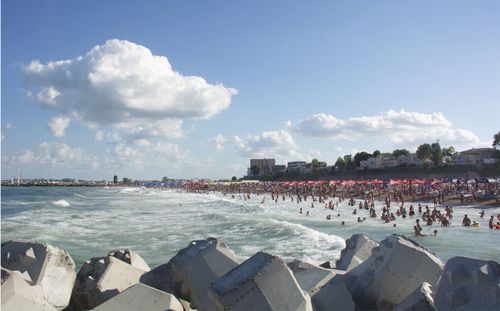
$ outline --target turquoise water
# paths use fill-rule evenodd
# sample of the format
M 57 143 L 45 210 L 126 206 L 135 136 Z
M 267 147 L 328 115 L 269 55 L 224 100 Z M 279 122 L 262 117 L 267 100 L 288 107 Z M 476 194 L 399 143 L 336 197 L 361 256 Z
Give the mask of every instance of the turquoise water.
M 64 249 L 70 253 L 78 266 L 91 257 L 102 256 L 114 248 L 130 248 L 135 250 L 153 267 L 165 263 L 192 240 L 215 237 L 226 243 L 236 254 L 240 260 L 244 260 L 258 251 L 266 251 L 289 260 L 297 258 L 316 264 L 337 259 L 345 245 L 345 240 L 355 233 L 364 233 L 378 241 L 393 233 L 408 235 L 446 260 L 454 256 L 467 256 L 500 261 L 499 230 L 488 230 L 487 222 L 491 214 L 500 214 L 500 208 L 485 209 L 485 218 L 478 217 L 480 210 L 469 207 L 455 207 L 452 227 L 424 226 L 424 233 L 431 234 L 434 229 L 438 229 L 438 236 L 414 237 L 412 228 L 417 216 L 397 220 L 397 227 L 368 218 L 366 210 L 352 216 L 352 208 L 342 202 L 337 210 L 331 211 L 318 204 L 312 209 L 310 200 L 298 204 L 289 200 L 273 202 L 268 195 L 262 205 L 263 196 L 252 195 L 250 200 L 242 200 L 238 194 L 233 200 L 230 195 L 181 193 L 151 189 L 127 188 L 70 188 L 48 187 L 19 188 L 3 187 L 1 195 L 1 240 L 20 239 L 43 241 Z M 481 228 L 464 228 L 459 225 L 465 213 L 481 224 Z M 358 216 L 367 218 L 366 222 L 360 224 L 356 222 Z M 327 214 L 332 214 L 332 220 L 325 220 Z M 305 214 L 298 214 L 299 207 L 303 208 Z M 311 216 L 304 216 L 308 210 Z M 378 212 L 382 203 L 377 204 Z M 341 225 L 342 219 L 347 225 Z

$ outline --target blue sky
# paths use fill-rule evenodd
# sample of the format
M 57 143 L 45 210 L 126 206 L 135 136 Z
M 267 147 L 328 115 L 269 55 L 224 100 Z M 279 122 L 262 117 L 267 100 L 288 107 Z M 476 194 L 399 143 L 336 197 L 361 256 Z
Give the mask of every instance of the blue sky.
M 181 178 L 203 177 L 222 178 L 244 175 L 251 157 L 274 157 L 280 162 L 317 158 L 332 164 L 338 156 L 365 150 L 391 151 L 397 148 L 415 149 L 420 143 L 438 140 L 444 145 L 461 149 L 490 145 L 494 134 L 500 129 L 500 1 L 318 1 L 131 1 L 124 5 L 123 1 L 8 1 L 2 1 L 2 178 L 14 177 L 20 168 L 24 177 L 59 177 L 111 179 L 113 174 L 139 179 L 168 177 Z

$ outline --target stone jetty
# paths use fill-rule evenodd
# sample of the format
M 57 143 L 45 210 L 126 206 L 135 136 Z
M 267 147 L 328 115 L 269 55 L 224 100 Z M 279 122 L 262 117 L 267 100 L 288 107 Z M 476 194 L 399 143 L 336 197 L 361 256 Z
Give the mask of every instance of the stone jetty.
M 112 250 L 105 256 L 92 258 L 86 261 L 76 274 L 74 262 L 69 253 L 52 245 L 29 241 L 9 241 L 1 245 L 1 310 L 10 310 L 97 310 L 101 311 L 164 310 L 186 311 L 191 310 L 290 310 L 294 311 L 355 310 L 500 310 L 500 266 L 499 262 L 461 257 L 454 257 L 444 263 L 431 251 L 404 236 L 392 235 L 378 242 L 357 233 L 346 241 L 346 246 L 335 266 L 327 268 L 296 260 L 287 263 L 281 258 L 269 253 L 260 252 L 240 263 L 233 252 L 222 242 L 214 238 L 192 241 L 165 264 L 151 269 L 138 253 L 130 249 Z M 325 258 L 325 261 L 333 261 L 337 258 Z

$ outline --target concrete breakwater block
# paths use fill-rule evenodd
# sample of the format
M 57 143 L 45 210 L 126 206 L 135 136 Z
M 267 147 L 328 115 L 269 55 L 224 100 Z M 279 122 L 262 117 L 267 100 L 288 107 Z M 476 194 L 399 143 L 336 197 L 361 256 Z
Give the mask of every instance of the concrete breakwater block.
M 373 248 L 378 246 L 380 244 L 367 236 L 363 234 L 354 234 L 350 238 L 346 240 L 346 246 L 341 252 L 341 256 L 336 262 L 336 269 L 344 270 L 348 271 L 357 266 L 370 257 L 372 252 Z
M 124 291 L 103 303 L 94 309 L 96 311 L 135 311 L 139 310 L 158 311 L 170 310 L 177 311 L 183 311 L 183 307 L 181 303 L 177 298 L 170 294 L 140 283 L 137 283 Z
M 85 310 L 92 309 L 104 302 L 117 295 L 134 284 L 139 283 L 140 278 L 146 271 L 137 268 L 128 263 L 113 256 L 100 257 L 93 258 L 85 262 L 78 273 L 72 295 L 71 302 L 71 306 L 77 310 Z
M 436 287 L 434 298 L 437 310 L 500 310 L 500 264 L 495 261 L 490 261 L 471 258 L 459 257 L 453 257 L 447 261 L 443 274 Z
M 192 307 L 201 310 L 214 310 L 215 307 L 208 296 L 207 291 L 211 283 L 237 266 L 238 262 L 234 253 L 223 243 L 214 238 L 208 238 L 204 240 L 192 241 L 187 247 L 179 251 L 169 262 L 154 269 L 147 273 L 141 278 L 141 282 L 164 291 L 172 293 L 177 297 L 190 301 Z
M 343 275 L 337 274 L 322 287 L 317 293 L 312 296 L 312 302 L 315 310 L 318 311 L 336 310 L 349 311 L 354 311 L 356 306 L 352 298 L 350 293 L 344 283 L 343 279 Z
M 111 256 L 121 260 L 135 267 L 144 271 L 150 271 L 150 267 L 149 266 L 141 256 L 136 252 L 132 250 L 128 249 L 123 249 L 125 250 L 114 250 L 109 253 L 108 252 L 108 256 Z
M 282 259 L 262 252 L 259 252 L 211 284 L 209 293 L 218 310 L 308 310 L 312 310 L 312 307 L 309 295 L 303 292 L 294 277 L 292 273 Z
M 74 262 L 69 253 L 51 245 L 33 242 L 23 241 L 9 241 L 2 244 L 1 249 L 2 254 L 1 265 L 7 269 L 19 271 L 24 279 L 31 285 L 40 285 L 44 297 L 51 305 L 60 310 L 66 307 L 69 303 L 76 275 Z
M 11 271 L 7 269 L 1 268 L 1 310 L 6 311 L 16 311 L 20 310 L 29 311 L 53 311 L 57 310 L 50 303 L 45 300 L 43 291 L 40 285 L 30 285 L 23 277 L 19 271 Z
M 302 290 L 306 291 L 312 297 L 323 286 L 336 275 L 333 270 L 324 268 L 317 266 L 299 260 L 295 260 L 287 264 L 292 273 Z
M 434 311 L 436 310 L 433 297 L 432 296 L 432 287 L 429 283 L 425 282 L 424 283 L 403 300 L 393 311 L 412 311 L 416 310 L 427 311 Z
M 436 284 L 440 277 L 443 269 L 443 265 L 440 259 L 431 252 L 404 236 L 392 235 L 384 240 L 372 250 L 372 255 L 365 261 L 345 274 L 344 280 L 358 309 L 392 309 L 400 303 L 424 282 L 428 282 L 432 285 Z

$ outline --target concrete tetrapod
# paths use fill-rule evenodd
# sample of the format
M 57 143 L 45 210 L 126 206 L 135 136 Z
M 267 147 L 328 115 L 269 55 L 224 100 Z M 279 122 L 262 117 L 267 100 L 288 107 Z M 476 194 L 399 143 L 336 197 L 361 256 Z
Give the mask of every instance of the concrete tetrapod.
M 94 309 L 94 311 L 135 311 L 139 310 L 158 311 L 172 310 L 175 311 L 183 311 L 183 306 L 176 297 L 170 294 L 151 287 L 141 283 L 137 283 L 124 291 L 103 303 Z
M 289 268 L 292 272 L 295 278 L 302 290 L 306 291 L 312 297 L 323 286 L 336 275 L 333 270 L 324 268 L 317 266 L 299 260 L 295 260 L 287 264 Z
M 367 236 L 363 234 L 353 234 L 350 238 L 346 240 L 346 246 L 341 252 L 341 256 L 336 262 L 336 269 L 344 270 L 348 271 L 357 266 L 370 257 L 373 248 L 380 244 Z
M 124 249 L 122 250 L 114 250 L 109 253 L 108 252 L 108 256 L 112 256 L 125 262 L 137 268 L 147 272 L 151 270 L 149 266 L 141 256 L 136 252 L 132 250 L 128 249 Z
M 70 300 L 72 290 L 75 280 L 75 265 L 73 260 L 67 252 L 51 245 L 33 242 L 23 241 L 9 241 L 2 244 L 1 249 L 2 254 L 1 265 L 7 269 L 19 271 L 22 275 L 24 279 L 28 281 L 30 285 L 40 285 L 44 296 L 47 301 L 57 309 L 61 310 L 67 306 Z
M 358 309 L 392 309 L 401 302 L 424 282 L 428 282 L 432 285 L 436 284 L 439 279 L 443 269 L 443 265 L 440 259 L 431 252 L 404 236 L 393 235 L 383 240 L 380 245 L 372 250 L 372 255 L 365 261 L 345 274 L 344 281 L 352 295 Z
M 6 311 L 16 311 L 20 310 L 27 311 L 53 311 L 58 310 L 45 300 L 41 286 L 37 285 L 32 286 L 24 279 L 19 271 L 10 271 L 1 267 L 1 310 Z
M 500 264 L 495 261 L 491 261 L 462 257 L 453 257 L 447 261 L 443 274 L 436 287 L 434 299 L 437 310 L 458 310 L 462 311 L 467 310 L 500 310 Z
M 208 238 L 204 240 L 193 241 L 185 248 L 179 251 L 169 262 L 154 269 L 147 273 L 141 278 L 141 282 L 164 291 L 173 293 L 176 296 L 191 302 L 191 307 L 201 310 L 214 310 L 215 308 L 207 293 L 210 283 L 214 281 L 238 265 L 238 262 L 233 252 L 223 243 L 214 238 Z
M 337 274 L 315 294 L 312 298 L 312 302 L 315 309 L 317 311 L 337 310 L 342 311 L 354 311 L 356 306 L 352 298 L 350 293 L 347 289 L 343 281 L 343 275 Z
M 112 256 L 93 258 L 86 261 L 78 273 L 73 292 L 71 301 L 72 305 L 76 310 L 86 310 L 94 308 L 109 299 L 113 297 L 133 285 L 139 282 L 140 277 L 146 272 Z
M 209 295 L 219 310 L 258 310 L 262 311 L 271 310 L 312 310 L 312 307 L 309 295 L 303 292 L 299 286 L 292 273 L 282 259 L 262 252 L 259 252 L 220 278 L 213 282 L 210 288 Z
M 401 302 L 393 311 L 434 311 L 436 310 L 434 302 L 432 295 L 432 286 L 428 283 L 424 282 L 421 286 L 414 291 Z

